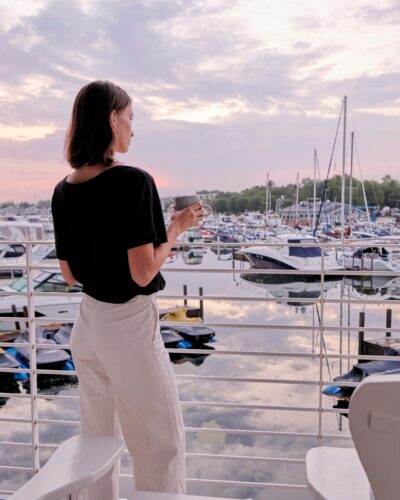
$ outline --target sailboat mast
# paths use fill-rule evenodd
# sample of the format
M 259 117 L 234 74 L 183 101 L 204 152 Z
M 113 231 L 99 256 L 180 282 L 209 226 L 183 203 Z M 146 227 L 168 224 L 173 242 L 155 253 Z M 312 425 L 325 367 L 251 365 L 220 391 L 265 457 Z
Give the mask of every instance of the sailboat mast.
M 354 131 L 352 131 L 351 134 L 351 145 L 350 166 L 350 170 L 349 191 L 349 214 L 350 220 L 351 222 L 352 202 L 352 190 L 353 170 L 353 156 L 354 136 Z M 350 223 L 350 227 L 351 229 L 351 225 Z
M 265 225 L 268 226 L 268 218 L 269 200 L 269 172 L 267 172 L 266 189 L 266 214 Z
M 316 174 L 317 156 L 317 152 L 315 148 L 314 150 L 314 171 L 313 192 L 313 215 L 312 232 L 315 237 L 316 229 Z
M 345 171 L 346 149 L 346 126 L 347 104 L 347 96 L 344 96 L 343 103 L 343 147 L 342 170 L 342 178 L 341 201 L 341 239 L 343 244 L 344 239 L 344 235 L 345 229 L 344 225 L 345 221 Z
M 297 173 L 296 182 L 296 199 L 295 204 L 296 202 L 295 211 L 295 223 L 297 226 L 298 218 L 298 213 L 299 195 L 299 173 Z

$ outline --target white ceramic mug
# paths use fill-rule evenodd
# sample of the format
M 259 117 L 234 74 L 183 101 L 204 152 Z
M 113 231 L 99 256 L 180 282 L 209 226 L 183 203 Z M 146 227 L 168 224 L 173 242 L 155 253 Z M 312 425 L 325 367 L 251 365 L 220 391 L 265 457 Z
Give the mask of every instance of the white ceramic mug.
M 200 201 L 200 198 L 196 195 L 188 195 L 184 196 L 176 196 L 174 199 L 174 203 L 176 210 L 181 210 L 191 205 Z M 203 205 L 204 217 L 208 217 L 212 212 L 212 208 L 208 205 Z

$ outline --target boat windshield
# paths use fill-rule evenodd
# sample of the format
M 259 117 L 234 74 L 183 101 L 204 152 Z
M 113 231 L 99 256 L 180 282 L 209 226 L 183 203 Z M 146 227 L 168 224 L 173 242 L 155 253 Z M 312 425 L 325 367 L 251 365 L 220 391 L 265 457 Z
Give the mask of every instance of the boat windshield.
M 82 287 L 77 285 L 78 286 L 71 287 L 67 284 L 60 273 L 41 272 L 34 277 L 33 283 L 33 287 L 35 291 L 42 292 L 78 292 L 82 290 Z M 20 292 L 26 292 L 28 285 L 26 278 L 20 278 L 12 283 L 10 286 L 13 290 Z
M 23 291 L 25 291 L 27 288 L 27 279 L 25 278 L 21 278 L 17 280 L 10 284 L 10 288 L 18 292 Z
M 314 257 L 320 257 L 321 255 L 321 248 L 319 247 L 289 247 L 289 256 L 299 257 L 303 258 Z M 304 243 L 304 241 L 294 239 L 290 239 L 287 243 Z M 312 243 L 312 241 L 307 240 L 307 243 Z

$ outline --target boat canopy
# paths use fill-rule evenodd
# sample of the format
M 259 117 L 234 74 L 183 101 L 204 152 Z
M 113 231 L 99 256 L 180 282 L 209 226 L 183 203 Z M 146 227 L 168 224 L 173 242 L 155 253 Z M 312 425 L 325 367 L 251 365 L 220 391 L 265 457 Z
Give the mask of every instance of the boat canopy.
M 364 255 L 374 254 L 379 255 L 383 257 L 387 256 L 389 254 L 388 250 L 383 247 L 376 247 L 370 246 L 368 247 L 359 248 L 354 252 L 353 256 L 356 258 L 361 258 L 363 254 Z
M 289 256 L 305 258 L 312 257 L 321 257 L 321 248 L 319 247 L 289 247 Z M 299 239 L 290 239 L 289 238 L 288 243 L 301 243 L 303 242 Z

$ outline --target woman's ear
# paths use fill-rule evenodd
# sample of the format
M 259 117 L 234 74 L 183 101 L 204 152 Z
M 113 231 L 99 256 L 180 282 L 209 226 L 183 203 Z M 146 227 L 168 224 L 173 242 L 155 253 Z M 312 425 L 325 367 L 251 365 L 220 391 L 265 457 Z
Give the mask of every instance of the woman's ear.
M 117 125 L 117 113 L 114 109 L 110 114 L 109 119 L 110 125 L 112 130 L 115 131 L 115 129 Z

